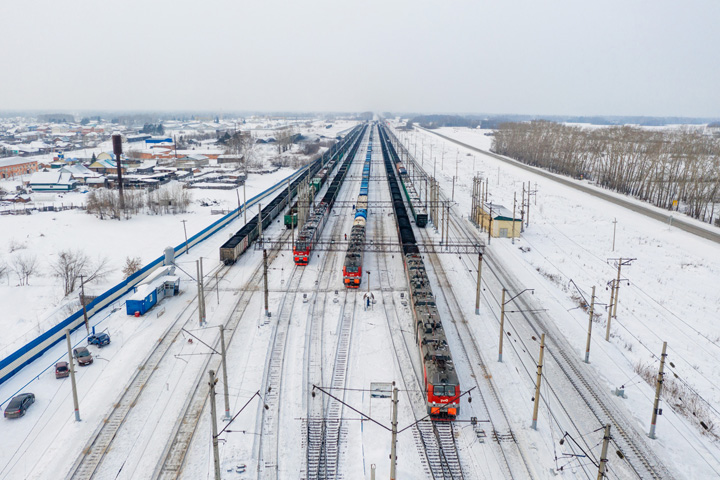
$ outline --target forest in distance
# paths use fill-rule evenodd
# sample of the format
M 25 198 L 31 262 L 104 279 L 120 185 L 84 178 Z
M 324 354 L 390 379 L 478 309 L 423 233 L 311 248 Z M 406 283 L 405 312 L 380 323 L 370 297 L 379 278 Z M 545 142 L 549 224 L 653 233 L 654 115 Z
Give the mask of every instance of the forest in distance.
M 703 129 L 690 127 L 672 129 L 652 130 L 630 126 L 599 128 L 587 128 L 545 121 L 520 122 L 508 122 L 500 125 L 494 136 L 492 151 L 532 166 L 543 168 L 555 173 L 590 180 L 602 187 L 646 201 L 664 209 L 681 211 L 696 219 L 720 226 L 720 212 L 716 207 L 720 199 L 720 138 L 705 133 Z

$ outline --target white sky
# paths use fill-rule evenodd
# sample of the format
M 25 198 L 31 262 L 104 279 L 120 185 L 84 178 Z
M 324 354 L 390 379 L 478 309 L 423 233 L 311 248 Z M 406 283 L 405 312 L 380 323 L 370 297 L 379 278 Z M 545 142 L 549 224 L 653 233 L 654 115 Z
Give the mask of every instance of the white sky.
M 264 0 L 163 1 L 127 0 L 120 2 L 34 0 L 30 2 L 9 1 L 0 3 L 0 109 L 275 110 L 372 110 L 383 111 L 720 116 L 720 67 L 716 49 L 720 42 L 720 2 L 710 0 L 581 2 L 568 0 L 541 2 L 526 0 L 498 1 L 369 0 L 365 2 Z

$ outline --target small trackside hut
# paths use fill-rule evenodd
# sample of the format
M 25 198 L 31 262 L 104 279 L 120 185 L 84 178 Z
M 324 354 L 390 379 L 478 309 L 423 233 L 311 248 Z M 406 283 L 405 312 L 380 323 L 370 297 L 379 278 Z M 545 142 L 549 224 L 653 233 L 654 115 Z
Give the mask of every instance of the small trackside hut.
M 133 315 L 138 316 L 143 315 L 164 298 L 178 295 L 179 291 L 180 280 L 179 276 L 174 275 L 175 266 L 167 266 L 162 267 L 152 274 L 144 281 L 135 287 L 135 292 L 126 302 L 126 311 L 128 315 Z

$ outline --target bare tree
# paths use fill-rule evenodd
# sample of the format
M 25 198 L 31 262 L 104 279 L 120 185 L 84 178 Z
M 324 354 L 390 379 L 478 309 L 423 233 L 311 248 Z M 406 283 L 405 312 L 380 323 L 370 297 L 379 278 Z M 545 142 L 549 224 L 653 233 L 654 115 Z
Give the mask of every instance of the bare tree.
M 122 271 L 124 276 L 127 278 L 128 277 L 139 270 L 142 266 L 142 261 L 140 257 L 126 257 L 125 264 Z
M 4 260 L 0 260 L 0 278 L 1 278 L 8 275 L 10 268 Z
M 18 277 L 20 286 L 29 285 L 29 278 L 36 273 L 37 267 L 37 257 L 33 255 L 20 254 L 15 256 L 11 262 L 11 267 Z
M 88 283 L 106 276 L 110 272 L 108 257 L 103 257 L 99 258 L 94 262 L 83 252 L 79 250 L 64 250 L 59 253 L 56 261 L 50 264 L 54 275 L 63 281 L 64 295 L 68 295 L 77 287 L 79 278 L 81 275 L 85 277 L 84 282 Z

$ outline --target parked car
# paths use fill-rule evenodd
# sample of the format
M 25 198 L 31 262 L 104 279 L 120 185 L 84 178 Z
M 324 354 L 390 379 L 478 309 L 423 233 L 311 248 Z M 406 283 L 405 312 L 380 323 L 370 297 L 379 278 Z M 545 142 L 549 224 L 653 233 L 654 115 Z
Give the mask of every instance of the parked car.
M 93 363 L 93 358 L 89 350 L 85 347 L 78 347 L 73 350 L 73 355 L 77 360 L 80 366 L 88 365 Z
M 35 400 L 35 397 L 33 393 L 23 393 L 12 398 L 5 410 L 4 413 L 5 418 L 18 418 L 24 415 L 29 406 L 33 404 Z
M 61 378 L 65 378 L 69 376 L 70 372 L 68 362 L 62 361 L 61 362 L 57 362 L 55 366 L 55 375 L 57 379 Z
M 106 333 L 98 333 L 100 334 L 95 334 L 88 336 L 88 345 L 94 345 L 101 347 L 110 344 L 110 336 Z

